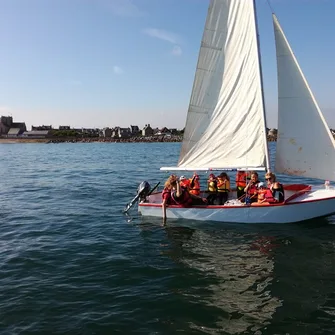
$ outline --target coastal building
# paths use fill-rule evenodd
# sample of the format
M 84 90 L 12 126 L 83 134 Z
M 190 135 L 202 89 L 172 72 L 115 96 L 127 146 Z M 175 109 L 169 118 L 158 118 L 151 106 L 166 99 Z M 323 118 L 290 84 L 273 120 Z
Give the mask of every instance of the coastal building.
M 60 124 L 59 129 L 60 130 L 71 130 L 70 126 L 61 126 Z
M 104 128 L 103 128 L 101 132 L 102 137 L 111 137 L 112 135 L 112 129 L 108 127 Z
M 112 135 L 110 136 L 117 138 L 127 138 L 131 137 L 131 130 L 132 129 L 128 128 L 115 127 L 112 131 Z
M 52 127 L 52 125 L 47 125 L 37 126 L 33 126 L 32 124 L 31 131 L 43 131 L 50 130 L 54 129 Z
M 15 137 L 20 136 L 25 130 L 26 132 L 26 124 L 23 122 L 13 122 L 13 120 L 12 116 L 1 116 L 0 121 L 0 136 Z
M 138 126 L 136 124 L 135 126 L 131 125 L 130 127 L 131 135 L 134 136 L 139 135 L 141 132 Z
M 79 135 L 83 137 L 87 136 L 88 137 L 99 137 L 100 131 L 101 133 L 100 129 L 96 128 L 74 128 L 73 130 Z
M 145 136 L 150 136 L 154 134 L 154 132 L 150 125 L 151 124 L 146 124 L 142 130 L 142 135 Z
M 22 135 L 22 137 L 29 138 L 37 138 L 35 139 L 42 138 L 46 138 L 50 136 L 51 130 L 32 130 L 30 131 L 25 131 Z

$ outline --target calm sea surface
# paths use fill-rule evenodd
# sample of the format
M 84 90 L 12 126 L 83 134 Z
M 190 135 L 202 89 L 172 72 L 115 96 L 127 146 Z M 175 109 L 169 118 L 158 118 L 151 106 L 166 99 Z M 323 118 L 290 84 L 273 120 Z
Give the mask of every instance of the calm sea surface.
M 147 179 L 152 185 L 167 178 L 167 174 L 159 171 L 159 167 L 176 164 L 180 147 L 179 143 L 126 144 L 106 143 L 86 144 L 0 144 L 0 169 L 1 175 L 0 200 L 0 334 L 256 334 L 335 334 L 335 224 L 335 218 L 321 219 L 307 224 L 267 225 L 228 225 L 224 228 L 203 224 L 197 230 L 181 226 L 186 222 L 175 223 L 162 228 L 160 218 L 140 218 L 135 208 L 129 217 L 122 214 L 123 207 L 135 195 L 138 184 Z M 271 153 L 276 148 L 272 142 Z M 289 183 L 289 178 L 280 178 Z

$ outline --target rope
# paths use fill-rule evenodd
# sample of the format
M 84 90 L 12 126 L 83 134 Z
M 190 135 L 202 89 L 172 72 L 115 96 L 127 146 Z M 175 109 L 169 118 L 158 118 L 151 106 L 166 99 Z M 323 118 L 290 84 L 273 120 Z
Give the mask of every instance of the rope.
M 266 0 L 267 3 L 272 13 L 273 14 L 274 14 L 274 10 L 270 2 L 270 0 Z

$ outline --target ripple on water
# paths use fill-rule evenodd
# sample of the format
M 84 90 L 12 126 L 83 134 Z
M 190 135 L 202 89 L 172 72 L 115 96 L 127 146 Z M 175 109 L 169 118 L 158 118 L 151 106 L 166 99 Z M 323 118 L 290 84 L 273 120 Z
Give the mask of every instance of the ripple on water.
M 125 204 L 135 195 L 138 184 L 145 179 L 154 185 L 158 181 L 164 181 L 166 174 L 159 171 L 159 166 L 176 163 L 180 144 L 110 144 L 20 145 L 0 146 L 0 154 L 6 155 L 6 160 L 0 161 L 0 168 L 7 181 L 1 185 L 0 196 L 0 286 L 0 328 L 2 334 L 105 334 L 117 333 L 172 334 L 179 332 L 201 334 L 333 334 L 335 302 L 333 291 L 334 268 L 334 227 L 330 225 L 335 219 L 317 220 L 307 225 L 295 225 L 275 227 L 232 225 L 218 229 L 216 224 L 205 224 L 196 229 L 169 226 L 161 227 L 161 219 L 140 219 L 133 210 L 127 218 L 122 213 Z

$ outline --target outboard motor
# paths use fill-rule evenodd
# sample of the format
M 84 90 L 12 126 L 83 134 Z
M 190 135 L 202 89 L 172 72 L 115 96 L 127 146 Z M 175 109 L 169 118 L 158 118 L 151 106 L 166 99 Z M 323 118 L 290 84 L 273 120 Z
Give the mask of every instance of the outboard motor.
M 138 187 L 136 196 L 133 198 L 129 204 L 127 204 L 123 212 L 126 213 L 127 213 L 132 206 L 139 200 L 140 202 L 144 202 L 145 201 L 147 196 L 151 194 L 152 192 L 158 185 L 150 192 L 150 188 L 151 188 L 150 184 L 146 181 L 143 181 Z
M 143 181 L 138 187 L 137 191 L 137 195 L 139 195 L 139 200 L 140 202 L 145 201 L 147 196 L 149 195 L 151 187 L 149 183 L 147 181 Z

